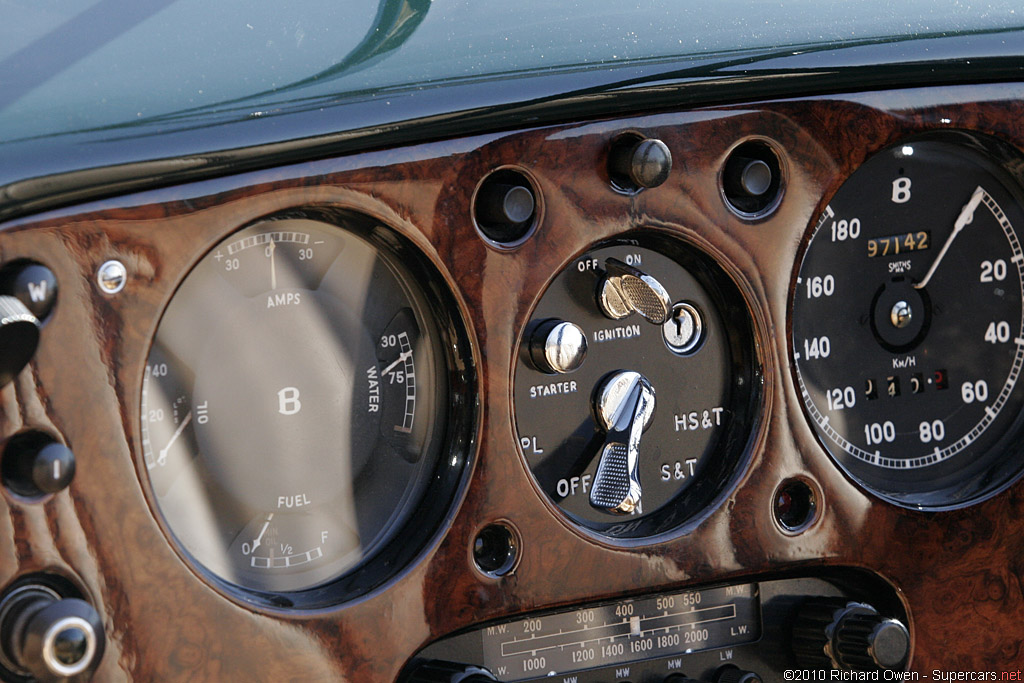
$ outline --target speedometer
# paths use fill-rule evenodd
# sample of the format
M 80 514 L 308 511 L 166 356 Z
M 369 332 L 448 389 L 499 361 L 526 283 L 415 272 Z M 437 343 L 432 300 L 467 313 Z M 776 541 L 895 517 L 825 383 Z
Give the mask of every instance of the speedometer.
M 798 268 L 792 302 L 792 351 L 797 385 L 806 412 L 822 444 L 839 465 L 870 491 L 899 504 L 925 508 L 942 508 L 972 503 L 1003 488 L 1021 471 L 1021 452 L 1016 443 L 1024 394 L 1024 255 L 1017 232 L 1024 227 L 1019 185 L 996 145 L 965 135 L 959 138 L 913 140 L 887 149 L 865 163 L 839 188 L 811 233 Z

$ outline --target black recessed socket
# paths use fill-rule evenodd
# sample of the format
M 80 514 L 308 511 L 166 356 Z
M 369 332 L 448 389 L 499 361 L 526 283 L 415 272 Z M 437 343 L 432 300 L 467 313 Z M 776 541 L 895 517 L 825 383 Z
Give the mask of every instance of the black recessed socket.
M 781 198 L 783 184 L 781 164 L 775 151 L 766 141 L 752 140 L 741 144 L 732 151 L 727 159 L 721 175 L 721 192 L 728 206 L 736 213 L 745 218 L 758 218 L 768 214 L 777 207 Z
M 794 479 L 783 483 L 776 491 L 773 503 L 773 508 L 776 521 L 787 532 L 795 533 L 806 529 L 815 519 L 818 507 L 816 497 L 812 489 L 804 480 Z
M 473 557 L 478 569 L 484 574 L 494 577 L 501 577 L 512 571 L 518 559 L 519 543 L 515 533 L 508 525 L 501 523 L 494 523 L 483 528 L 475 538 L 473 546 Z
M 49 494 L 58 492 L 69 486 L 75 475 L 76 463 L 74 454 L 68 447 L 58 442 L 50 435 L 37 431 L 29 431 L 12 436 L 3 448 L 0 472 L 4 486 L 14 493 L 27 498 L 36 498 Z
M 500 244 L 514 244 L 525 238 L 536 223 L 538 204 L 536 192 L 530 180 L 521 172 L 510 169 L 501 169 L 490 174 L 480 185 L 474 201 L 474 217 L 481 232 L 491 241 Z

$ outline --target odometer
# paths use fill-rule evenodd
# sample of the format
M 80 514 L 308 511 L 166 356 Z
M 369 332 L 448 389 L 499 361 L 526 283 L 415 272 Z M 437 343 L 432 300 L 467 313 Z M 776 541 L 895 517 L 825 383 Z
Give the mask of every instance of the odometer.
M 891 147 L 869 160 L 840 187 L 812 231 L 798 268 L 792 304 L 792 351 L 797 384 L 808 418 L 827 451 L 854 479 L 876 494 L 905 505 L 938 508 L 972 503 L 1004 487 L 1021 469 L 1020 449 L 1015 445 L 1024 393 L 1024 382 L 1019 381 L 1024 355 L 1024 277 L 1022 248 L 1016 232 L 1024 223 L 1017 180 L 1007 171 L 995 146 L 966 137 L 962 140 L 919 140 Z

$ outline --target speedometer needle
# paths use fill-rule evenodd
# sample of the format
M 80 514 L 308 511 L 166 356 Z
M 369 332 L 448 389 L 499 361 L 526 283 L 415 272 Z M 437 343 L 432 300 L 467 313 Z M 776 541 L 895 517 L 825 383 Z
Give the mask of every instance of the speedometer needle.
M 912 286 L 917 289 L 923 289 L 929 282 L 954 240 L 964 227 L 972 222 L 975 212 L 985 193 L 982 187 L 978 186 L 973 193 L 961 211 L 955 222 L 953 231 L 947 239 L 935 260 L 921 282 Z
M 381 373 L 382 375 L 387 374 L 395 367 L 406 360 L 412 355 L 412 351 L 408 350 L 401 353 L 396 360 L 384 369 Z
M 157 460 L 158 465 L 163 466 L 165 465 L 168 452 L 190 422 L 192 418 L 192 413 L 189 411 L 167 443 L 160 451 Z

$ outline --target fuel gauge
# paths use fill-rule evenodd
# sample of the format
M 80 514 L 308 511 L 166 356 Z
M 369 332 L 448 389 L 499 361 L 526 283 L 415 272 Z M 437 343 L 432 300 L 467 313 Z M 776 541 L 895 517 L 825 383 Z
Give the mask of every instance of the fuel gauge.
M 266 583 L 268 574 L 275 575 L 274 583 L 280 585 L 288 582 L 288 576 L 301 575 L 301 581 L 308 581 L 311 576 L 330 577 L 357 563 L 362 556 L 359 536 L 353 514 L 322 507 L 300 511 L 271 512 L 253 519 L 232 542 L 228 552 L 240 556 L 235 563 L 240 575 L 251 575 Z

